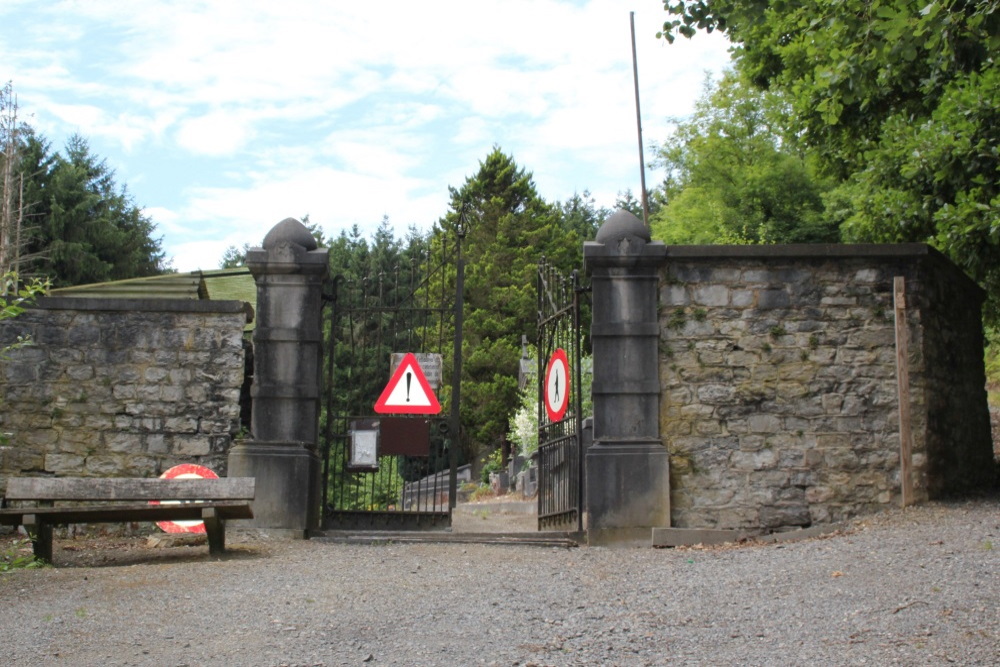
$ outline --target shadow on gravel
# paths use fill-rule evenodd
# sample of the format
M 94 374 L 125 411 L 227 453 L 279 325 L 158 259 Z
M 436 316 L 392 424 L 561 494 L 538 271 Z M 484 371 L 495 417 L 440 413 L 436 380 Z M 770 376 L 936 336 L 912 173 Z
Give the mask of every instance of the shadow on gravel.
M 89 536 L 54 540 L 53 549 L 53 565 L 57 568 L 88 568 L 119 567 L 147 564 L 166 564 L 250 560 L 266 557 L 267 551 L 264 545 L 241 543 L 228 545 L 225 554 L 221 556 L 211 556 L 206 545 L 151 546 L 148 536 L 124 537 Z M 31 556 L 31 543 L 24 536 L 15 534 L 0 535 L 0 553 L 14 552 L 24 556 Z

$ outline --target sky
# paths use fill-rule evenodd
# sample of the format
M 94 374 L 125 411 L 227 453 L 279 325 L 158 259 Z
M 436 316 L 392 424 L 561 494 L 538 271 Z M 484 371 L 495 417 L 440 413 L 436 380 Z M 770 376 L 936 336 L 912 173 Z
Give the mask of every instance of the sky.
M 666 17 L 661 0 L 634 0 L 633 6 L 613 0 L 466 0 L 326 2 L 303 0 L 0 0 L 0 81 L 12 81 L 21 117 L 60 151 L 73 133 L 83 136 L 154 223 L 171 266 L 180 271 L 217 268 L 227 246 L 259 245 L 269 229 L 286 217 L 308 217 L 332 237 L 356 224 L 368 237 L 386 216 L 401 238 L 410 226 L 426 231 L 448 211 L 449 186 L 460 187 L 496 145 L 532 173 L 539 195 L 559 203 L 587 189 L 601 206 L 612 206 L 618 192 L 640 189 L 629 14 L 634 11 L 645 159 L 671 132 L 670 119 L 689 116 L 708 76 L 717 77 L 729 62 L 728 45 L 717 33 L 668 44 L 654 36 Z M 663 178 L 653 168 L 646 173 L 649 188 Z

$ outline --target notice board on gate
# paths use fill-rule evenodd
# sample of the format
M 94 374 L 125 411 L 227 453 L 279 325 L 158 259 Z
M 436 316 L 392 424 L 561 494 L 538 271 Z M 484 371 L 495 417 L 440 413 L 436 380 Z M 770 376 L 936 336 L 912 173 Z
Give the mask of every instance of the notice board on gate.
M 430 455 L 430 420 L 421 418 L 393 417 L 380 417 L 380 453 L 387 455 L 401 455 L 419 457 L 425 457 Z

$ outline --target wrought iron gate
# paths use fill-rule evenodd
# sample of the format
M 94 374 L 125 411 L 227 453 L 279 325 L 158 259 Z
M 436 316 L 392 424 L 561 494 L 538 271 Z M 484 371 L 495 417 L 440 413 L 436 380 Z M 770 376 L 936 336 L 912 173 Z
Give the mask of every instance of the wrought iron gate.
M 321 418 L 323 469 L 323 527 L 327 529 L 429 529 L 450 526 L 450 511 L 455 502 L 459 473 L 457 457 L 460 450 L 458 408 L 460 396 L 463 270 L 460 225 L 456 238 L 435 235 L 430 242 L 414 241 L 386 263 L 386 258 L 369 257 L 362 267 L 348 267 L 328 283 L 325 293 L 324 405 Z M 376 415 L 374 408 L 391 377 L 392 367 L 404 353 L 414 353 L 442 407 L 439 416 Z
M 537 292 L 539 321 L 538 326 L 538 410 L 539 438 L 538 530 L 583 530 L 583 496 L 584 460 L 582 448 L 582 386 L 580 300 L 584 289 L 580 287 L 579 274 L 575 270 L 568 279 L 543 259 L 539 264 Z M 557 409 L 550 417 L 546 394 L 553 357 L 565 359 L 571 384 L 568 403 L 562 416 Z M 553 393 L 557 395 L 559 390 L 557 376 Z

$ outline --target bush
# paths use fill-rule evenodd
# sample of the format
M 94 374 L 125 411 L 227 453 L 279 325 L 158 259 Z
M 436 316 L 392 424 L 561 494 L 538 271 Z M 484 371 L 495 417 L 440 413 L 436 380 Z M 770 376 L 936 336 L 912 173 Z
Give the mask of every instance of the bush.
M 498 449 L 490 453 L 485 460 L 483 468 L 481 472 L 481 480 L 483 484 L 489 484 L 490 480 L 490 474 L 501 471 L 502 469 L 501 451 Z
M 530 466 L 531 457 L 538 448 L 539 426 L 538 419 L 539 415 L 538 390 L 535 382 L 530 384 L 519 392 L 519 406 L 509 420 L 509 438 L 512 444 L 516 446 L 516 453 L 524 458 Z M 585 417 L 591 414 L 593 410 L 592 391 L 593 369 L 593 358 L 589 356 L 583 356 L 581 360 L 582 372 L 582 412 Z

